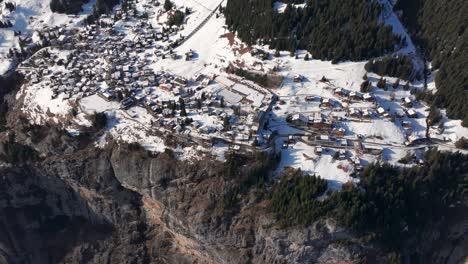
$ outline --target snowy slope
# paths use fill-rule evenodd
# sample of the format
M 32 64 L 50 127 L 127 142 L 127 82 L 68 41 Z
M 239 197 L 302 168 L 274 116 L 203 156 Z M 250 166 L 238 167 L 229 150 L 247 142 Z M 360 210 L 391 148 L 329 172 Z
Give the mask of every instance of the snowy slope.
M 15 31 L 21 31 L 21 37 L 32 37 L 35 29 L 40 29 L 49 26 L 49 27 L 61 25 L 76 26 L 86 15 L 90 13 L 95 2 L 95 0 L 91 1 L 83 6 L 83 12 L 76 16 L 70 15 L 53 13 L 50 9 L 50 0 L 15 0 L 11 2 L 16 3 L 16 10 L 11 12 L 5 8 L 5 5 L 0 5 L 0 20 L 8 20 L 13 23 L 13 27 L 7 28 L 0 28 L 0 75 L 4 74 L 11 66 L 13 61 L 7 58 L 6 56 L 10 48 L 19 48 L 19 37 L 14 35 Z

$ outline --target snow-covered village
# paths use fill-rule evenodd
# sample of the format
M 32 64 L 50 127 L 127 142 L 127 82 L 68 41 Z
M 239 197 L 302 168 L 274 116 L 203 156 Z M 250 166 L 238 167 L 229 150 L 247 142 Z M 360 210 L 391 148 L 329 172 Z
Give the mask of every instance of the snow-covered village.
M 308 52 L 299 50 L 294 53 L 270 50 L 267 46 L 247 46 L 224 26 L 222 8 L 225 1 L 174 1 L 169 11 L 157 0 L 137 1 L 127 0 L 108 15 L 102 15 L 90 24 L 80 15 L 56 19 L 68 23 L 27 28 L 29 35 L 19 35 L 20 48 L 10 48 L 7 53 L 11 61 L 30 53 L 15 69 L 25 74 L 27 82 L 16 96 L 23 101 L 23 111 L 33 124 L 58 123 L 75 136 L 93 124 L 92 116 L 103 112 L 107 117 L 107 131 L 96 144 L 105 145 L 108 138 L 129 142 L 137 142 L 150 151 L 173 149 L 181 159 L 196 160 L 208 155 L 223 160 L 225 152 L 273 151 L 282 153 L 280 168 L 295 167 L 332 181 L 336 187 L 349 181 L 367 164 L 377 161 L 395 164 L 404 159 L 406 165 L 424 163 L 422 155 L 426 148 L 433 146 L 450 149 L 458 139 L 468 135 L 468 129 L 460 127 L 460 122 L 449 120 L 440 113 L 437 122 L 428 122 L 430 106 L 416 99 L 415 92 L 423 87 L 422 81 L 410 82 L 366 72 L 363 62 L 346 62 L 337 64 L 313 59 Z M 395 32 L 406 36 L 402 26 L 391 15 L 388 19 Z M 411 43 L 399 51 L 403 54 L 413 54 L 415 50 Z

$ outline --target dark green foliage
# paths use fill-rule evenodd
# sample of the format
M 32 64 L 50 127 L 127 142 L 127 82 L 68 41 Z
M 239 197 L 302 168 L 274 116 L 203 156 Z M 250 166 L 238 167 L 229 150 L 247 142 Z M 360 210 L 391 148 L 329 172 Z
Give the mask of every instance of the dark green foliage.
M 391 27 L 383 25 L 379 20 L 382 7 L 376 1 L 346 0 L 332 0 L 326 1 L 308 0 L 305 8 L 295 8 L 289 5 L 283 13 L 276 12 L 273 8 L 273 0 L 229 0 L 225 9 L 226 22 L 231 30 L 237 32 L 239 37 L 248 44 L 253 44 L 260 40 L 268 44 L 273 49 L 287 50 L 293 53 L 297 48 L 307 50 L 315 58 L 337 61 L 346 60 L 361 60 L 383 55 L 383 54 L 394 51 L 396 46 L 402 40 L 392 34 Z
M 233 114 L 237 116 L 240 116 L 241 112 L 240 109 L 241 108 L 237 106 L 233 106 L 232 108 L 233 110 Z
M 263 188 L 265 184 L 269 179 L 269 172 L 279 163 L 280 155 L 268 155 L 267 153 L 259 152 L 258 153 L 254 153 L 252 157 L 248 157 L 237 153 L 231 153 L 227 155 L 225 165 L 225 172 L 223 177 L 228 180 L 233 180 L 230 186 L 223 196 L 220 205 L 223 210 L 230 209 L 236 205 L 238 201 L 238 195 L 243 194 L 250 190 L 252 187 L 259 188 Z
M 366 79 L 363 83 L 361 83 L 360 87 L 360 91 L 364 93 L 367 93 L 372 91 L 372 86 L 370 82 Z
M 468 148 L 468 139 L 464 137 L 461 137 L 460 139 L 456 141 L 455 146 L 460 149 L 464 149 L 467 150 Z
M 403 90 L 408 91 L 410 89 L 410 85 L 408 80 L 403 87 Z
M 182 25 L 184 21 L 185 15 L 182 11 L 178 10 L 176 10 L 172 16 L 168 19 L 168 25 L 173 26 L 173 25 L 178 26 Z
M 175 156 L 174 151 L 170 148 L 165 148 L 164 151 L 165 154 L 172 158 L 176 157 Z
M 402 19 L 405 25 L 409 30 L 414 41 L 421 47 L 424 54 L 431 61 L 434 68 L 439 70 L 436 75 L 437 99 L 432 102 L 439 107 L 443 107 L 447 109 L 447 116 L 451 118 L 460 119 L 464 120 L 468 118 L 468 70 L 468 31 L 466 25 L 468 25 L 468 1 L 458 0 L 448 0 L 444 1 L 432 0 L 398 0 L 395 9 L 402 11 Z M 468 126 L 468 122 L 463 122 L 463 126 Z
M 164 7 L 163 5 L 165 11 L 169 11 L 171 8 L 172 10 L 173 4 L 170 0 L 165 0 L 164 5 Z
M 456 119 L 463 119 L 468 118 L 468 46 L 468 33 L 466 33 L 467 37 L 466 36 L 465 46 L 461 48 L 463 51 L 459 50 L 443 61 L 435 80 L 437 89 L 436 95 L 439 99 L 437 106 L 446 108 L 448 117 Z
M 181 98 L 179 98 L 180 115 L 181 116 L 185 116 L 183 117 L 187 116 L 187 114 L 184 100 Z
M 274 55 L 276 57 L 280 57 L 280 51 L 277 49 L 276 48 Z
M 107 123 L 107 117 L 105 113 L 94 113 L 91 117 L 91 121 L 93 125 L 94 129 L 99 130 L 105 127 Z
M 437 107 L 433 106 L 430 109 L 427 119 L 427 123 L 430 127 L 431 126 L 437 123 L 442 119 L 442 115 L 440 111 Z
M 95 5 L 96 11 L 97 9 L 98 14 L 109 14 L 113 7 L 114 6 L 120 2 L 120 0 L 97 0 Z
M 381 77 L 377 84 L 377 87 L 381 89 L 385 89 L 386 87 L 386 79 L 385 79 Z
M 248 71 L 240 68 L 230 67 L 230 69 L 228 69 L 228 72 L 234 73 L 235 75 L 239 76 L 263 86 L 268 86 L 268 76 L 265 74 L 260 74 Z
M 365 68 L 367 72 L 373 72 L 382 76 L 384 75 L 387 76 L 400 78 L 406 80 L 412 79 L 414 71 L 412 62 L 410 58 L 406 56 L 400 56 L 396 57 L 390 56 L 386 56 L 380 59 L 373 59 L 366 63 Z
M 419 167 L 414 167 L 402 170 L 388 165 L 372 165 L 365 169 L 361 176 L 360 189 L 355 187 L 347 186 L 342 191 L 335 194 L 330 200 L 337 199 L 335 201 L 338 206 L 336 213 L 337 218 L 347 225 L 359 230 L 376 232 L 385 244 L 391 247 L 398 247 L 409 234 L 417 234 L 432 220 L 441 218 L 449 205 L 465 197 L 467 193 L 468 175 L 468 157 L 459 153 L 443 153 L 433 150 L 426 153 L 426 165 Z
M 414 91 L 415 96 L 418 101 L 424 101 L 429 103 L 433 103 L 434 102 L 436 98 L 432 93 L 433 92 L 425 90 L 421 90 L 415 91 L 413 89 L 412 93 Z
M 398 88 L 400 85 L 400 79 L 396 79 L 398 80 L 394 83 L 393 83 L 392 87 L 395 89 L 399 89 Z
M 51 0 L 50 5 L 50 7 L 52 12 L 69 14 L 77 14 L 82 10 L 82 6 L 83 4 L 88 2 L 90 0 Z
M 409 152 L 407 152 L 407 154 L 405 156 L 398 160 L 398 163 L 405 164 L 409 164 L 414 159 L 414 155 Z
M 463 119 L 461 124 L 463 125 L 461 126 L 468 127 L 468 114 L 467 117 L 466 115 L 464 119 Z
M 102 14 L 107 14 L 111 12 L 112 8 L 120 2 L 120 0 L 97 0 L 94 6 L 93 7 L 93 13 L 89 15 L 86 19 L 86 23 L 91 24 L 95 22 Z
M 223 127 L 225 131 L 229 131 L 230 129 L 230 120 L 228 116 L 227 116 L 223 118 Z
M 315 176 L 304 175 L 299 169 L 288 169 L 282 176 L 280 181 L 274 185 L 271 192 L 272 194 L 271 200 L 269 205 L 269 209 L 282 224 L 291 225 L 302 225 L 309 224 L 313 221 L 324 215 L 327 209 L 326 203 L 322 203 L 316 199 L 326 191 L 327 187 L 327 181 Z
M 340 192 L 335 192 L 328 198 L 319 202 L 315 198 L 323 193 L 326 188 L 322 180 L 312 177 L 305 177 L 298 171 L 289 172 L 292 176 L 285 176 L 269 190 L 271 197 L 269 208 L 275 215 L 280 223 L 287 225 L 306 224 L 326 215 L 333 215 L 341 224 L 355 229 L 362 232 L 370 232 L 391 248 L 398 248 L 407 237 L 420 234 L 427 224 L 444 216 L 449 206 L 463 199 L 468 193 L 468 157 L 459 153 L 442 153 L 433 149 L 425 154 L 425 165 L 402 169 L 384 164 L 372 164 L 362 172 L 360 182 L 357 187 L 351 184 L 345 184 Z

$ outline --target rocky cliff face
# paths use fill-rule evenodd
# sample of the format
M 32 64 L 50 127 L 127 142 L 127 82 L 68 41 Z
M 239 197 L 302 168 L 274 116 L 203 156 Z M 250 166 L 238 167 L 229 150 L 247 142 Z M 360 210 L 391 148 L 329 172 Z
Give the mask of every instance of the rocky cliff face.
M 1 168 L 0 229 L 0 255 L 5 263 L 302 263 L 334 261 L 351 261 L 363 250 L 360 246 L 341 243 L 352 238 L 345 230 L 336 227 L 332 220 L 323 220 L 307 228 L 283 229 L 276 226 L 262 205 L 253 197 L 245 197 L 239 209 L 230 211 L 221 210 L 218 205 L 228 182 L 220 176 L 224 167 L 217 162 L 208 160 L 195 164 L 188 164 L 174 159 L 164 154 L 153 157 L 141 151 L 132 151 L 125 147 L 115 146 L 105 150 L 98 150 L 90 146 L 71 154 L 52 155 L 33 163 L 24 163 L 14 167 L 5 165 Z
M 208 255 L 214 256 L 215 261 L 227 263 L 302 263 L 336 261 L 350 261 L 356 258 L 362 251 L 360 247 L 352 243 L 344 246 L 343 240 L 352 240 L 352 235 L 336 226 L 333 220 L 329 219 L 320 221 L 307 228 L 301 227 L 286 229 L 276 226 L 272 218 L 265 209 L 265 204 L 259 203 L 254 195 L 248 195 L 241 200 L 240 209 L 233 211 L 220 210 L 219 205 L 223 192 L 230 183 L 220 176 L 225 168 L 220 164 L 214 161 L 207 161 L 189 164 L 171 159 L 164 155 L 153 158 L 138 156 L 128 156 L 126 150 L 115 148 L 111 155 L 111 162 L 114 168 L 116 177 L 121 182 L 133 189 L 150 196 L 153 200 L 160 201 L 164 204 L 165 211 L 164 218 L 166 222 L 173 229 L 199 241 Z

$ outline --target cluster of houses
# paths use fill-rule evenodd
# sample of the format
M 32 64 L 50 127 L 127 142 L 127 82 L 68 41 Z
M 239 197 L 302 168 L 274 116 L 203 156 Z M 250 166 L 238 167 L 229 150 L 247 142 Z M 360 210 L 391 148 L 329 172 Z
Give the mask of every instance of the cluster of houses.
M 116 12 L 117 17 L 102 16 L 99 23 L 88 25 L 78 31 L 56 30 L 39 33 L 42 39 L 54 40 L 53 45 L 58 48 L 47 48 L 36 54 L 23 66 L 35 70 L 29 71 L 28 77 L 31 83 L 49 87 L 53 91 L 52 98 L 71 99 L 78 99 L 96 94 L 106 100 L 119 102 L 121 109 L 126 110 L 134 106 L 144 107 L 153 117 L 151 126 L 175 132 L 181 135 L 196 136 L 207 139 L 219 138 L 229 141 L 249 143 L 260 140 L 256 136 L 273 99 L 272 94 L 265 89 L 235 79 L 226 75 L 213 75 L 197 74 L 187 79 L 167 71 L 156 71 L 151 66 L 155 61 L 173 55 L 172 49 L 177 45 L 177 41 L 172 41 L 178 29 L 174 27 L 164 27 L 156 29 L 144 20 L 116 25 L 116 19 L 125 19 L 124 13 Z M 186 60 L 192 59 L 195 55 L 195 51 L 191 50 L 185 54 Z M 121 29 L 128 26 L 126 34 Z M 209 85 L 218 87 L 208 89 Z
M 341 88 L 335 88 L 332 92 L 337 99 L 326 98 L 319 96 L 305 96 L 305 102 L 318 104 L 319 110 L 307 112 L 300 112 L 289 114 L 286 120 L 291 124 L 297 127 L 307 128 L 314 136 L 308 139 L 315 145 L 316 154 L 320 155 L 327 147 L 330 148 L 338 149 L 337 156 L 342 158 L 345 156 L 342 150 L 353 145 L 344 138 L 346 130 L 338 123 L 343 120 L 353 120 L 361 122 L 367 122 L 377 116 L 383 118 L 392 117 L 396 117 L 395 122 L 399 122 L 405 131 L 409 142 L 414 141 L 412 133 L 412 123 L 411 118 L 417 118 L 418 114 L 413 108 L 414 103 L 412 99 L 408 97 L 403 97 L 400 102 L 402 110 L 391 113 L 378 103 L 375 99 L 372 93 L 362 93 L 348 90 Z M 363 153 L 375 155 L 380 155 L 384 149 L 380 146 L 365 144 L 360 144 L 358 148 Z M 303 77 L 299 75 L 294 77 L 294 81 L 301 82 Z M 287 142 L 282 147 L 288 147 Z
M 371 93 L 362 93 L 354 91 L 350 91 L 343 88 L 336 88 L 334 91 L 334 95 L 341 98 L 346 99 L 351 102 L 361 102 L 363 101 L 368 102 L 375 102 L 375 98 L 373 97 Z

